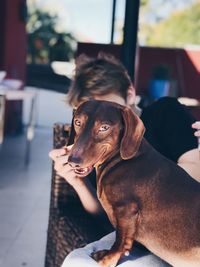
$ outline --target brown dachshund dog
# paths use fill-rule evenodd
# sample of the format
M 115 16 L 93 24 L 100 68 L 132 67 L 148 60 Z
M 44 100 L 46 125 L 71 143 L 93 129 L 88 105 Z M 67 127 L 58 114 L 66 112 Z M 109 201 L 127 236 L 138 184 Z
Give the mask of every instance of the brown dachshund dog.
M 75 132 L 74 145 L 69 156 L 69 164 L 73 167 L 76 174 L 80 176 L 87 176 L 95 166 L 97 177 L 97 195 L 111 222 L 116 229 L 116 240 L 110 250 L 96 251 L 93 256 L 102 267 L 115 266 L 122 255 L 127 255 L 132 247 L 134 240 L 138 241 L 155 254 L 170 264 L 177 267 L 200 267 L 200 184 L 193 179 L 180 167 L 157 152 L 143 137 L 145 129 L 142 122 L 131 109 L 111 102 L 91 100 L 80 105 L 74 115 L 73 123 Z

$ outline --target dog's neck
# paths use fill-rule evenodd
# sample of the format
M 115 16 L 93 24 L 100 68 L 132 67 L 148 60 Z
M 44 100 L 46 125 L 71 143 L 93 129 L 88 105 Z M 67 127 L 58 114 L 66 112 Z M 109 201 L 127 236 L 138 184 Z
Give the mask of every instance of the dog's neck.
M 104 160 L 103 162 L 98 162 L 100 163 L 95 164 L 95 168 L 97 173 L 98 176 L 98 174 L 101 175 L 103 171 L 103 170 L 108 169 L 109 169 L 122 160 L 121 156 L 120 155 L 120 150 L 119 148 L 115 150 L 114 149 L 113 153 L 109 154 Z
M 114 152 L 110 154 L 102 161 L 104 162 L 97 162 L 99 163 L 95 164 L 95 168 L 98 176 L 102 176 L 102 175 L 105 171 L 104 172 L 105 168 L 107 170 L 111 168 L 117 164 L 118 162 L 123 161 L 123 160 L 120 153 L 120 148 L 117 149 L 113 151 Z M 145 153 L 145 147 L 146 143 L 149 143 L 144 139 L 146 138 L 143 138 L 141 143 L 137 152 L 132 159 L 140 156 Z
M 97 186 L 98 197 L 100 197 L 102 192 L 101 181 L 104 176 L 108 170 L 109 170 L 115 166 L 118 163 L 122 161 L 122 159 L 120 155 L 120 149 L 117 149 L 112 155 L 110 154 L 108 158 L 101 163 L 95 165 L 96 172 L 96 176 Z

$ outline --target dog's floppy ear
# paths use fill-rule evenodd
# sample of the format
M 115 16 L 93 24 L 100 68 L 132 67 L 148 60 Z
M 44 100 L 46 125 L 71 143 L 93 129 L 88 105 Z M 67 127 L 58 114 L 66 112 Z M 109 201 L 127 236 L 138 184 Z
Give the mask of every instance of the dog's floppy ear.
M 74 118 L 71 123 L 71 128 L 70 126 L 71 130 L 70 128 L 70 133 L 68 141 L 66 145 L 68 146 L 73 144 L 74 142 L 75 135 L 76 135 L 74 127 Z
M 144 124 L 141 120 L 130 108 L 126 107 L 122 109 L 122 115 L 124 122 L 124 131 L 123 136 L 121 141 L 120 152 L 122 159 L 126 160 L 132 158 L 137 152 L 141 143 L 145 130 Z

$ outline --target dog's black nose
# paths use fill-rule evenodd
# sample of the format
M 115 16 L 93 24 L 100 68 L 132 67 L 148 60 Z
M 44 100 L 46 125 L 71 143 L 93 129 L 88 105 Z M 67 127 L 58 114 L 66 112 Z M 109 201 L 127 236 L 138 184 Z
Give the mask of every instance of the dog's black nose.
M 70 155 L 68 159 L 68 162 L 71 167 L 76 168 L 80 167 L 80 165 L 79 165 L 81 162 L 82 161 L 80 157 L 74 155 Z

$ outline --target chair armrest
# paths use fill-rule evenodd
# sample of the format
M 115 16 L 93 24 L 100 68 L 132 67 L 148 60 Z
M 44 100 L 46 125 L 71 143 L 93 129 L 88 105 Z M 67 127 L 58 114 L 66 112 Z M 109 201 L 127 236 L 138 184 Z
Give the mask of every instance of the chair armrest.
M 52 176 L 51 195 L 51 199 L 50 208 L 55 208 L 62 209 L 62 208 L 66 203 L 75 202 L 80 202 L 79 198 L 78 198 L 77 194 L 71 185 L 70 185 L 61 177 L 57 174 L 54 168 L 54 164 L 52 162 Z M 67 144 L 69 138 L 70 132 L 70 126 L 71 125 L 67 124 L 55 123 L 53 129 L 53 147 L 57 149 L 62 147 Z

